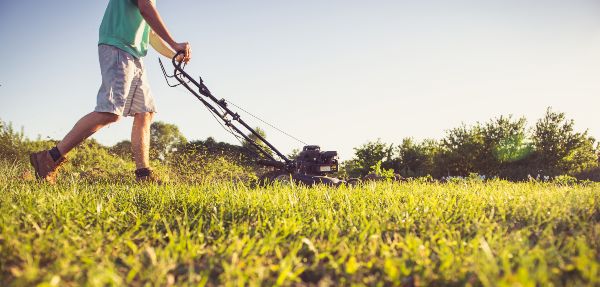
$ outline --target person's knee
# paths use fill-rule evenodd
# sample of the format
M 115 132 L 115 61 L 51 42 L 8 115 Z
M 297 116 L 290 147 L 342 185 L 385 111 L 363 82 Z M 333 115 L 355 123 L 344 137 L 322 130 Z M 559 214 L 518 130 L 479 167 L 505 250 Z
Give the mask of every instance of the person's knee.
M 140 120 L 146 123 L 148 123 L 152 121 L 154 114 L 155 113 L 149 112 L 145 112 L 143 113 L 139 113 L 135 114 L 135 117 Z
M 154 115 L 154 113 L 152 112 L 144 112 L 146 113 L 142 113 L 142 116 L 147 119 L 152 120 L 152 119 Z
M 117 115 L 117 114 L 102 112 L 98 112 L 98 113 L 100 116 L 102 123 L 106 125 L 109 124 L 114 123 L 120 120 L 121 116 Z

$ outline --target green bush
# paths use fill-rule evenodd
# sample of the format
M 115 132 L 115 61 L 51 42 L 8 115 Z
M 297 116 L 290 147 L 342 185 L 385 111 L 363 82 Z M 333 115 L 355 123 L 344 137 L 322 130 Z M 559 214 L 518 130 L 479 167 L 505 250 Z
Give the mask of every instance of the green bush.
M 256 172 L 252 166 L 243 165 L 236 163 L 225 156 L 221 155 L 210 155 L 199 153 L 193 153 L 179 153 L 171 156 L 168 167 L 173 179 L 179 182 L 197 183 L 206 182 L 233 181 L 238 182 L 252 183 L 257 180 Z
M 133 182 L 135 165 L 132 159 L 130 141 L 121 142 L 110 148 L 102 145 L 92 139 L 88 139 L 70 152 L 67 156 L 68 160 L 61 168 L 58 181 L 112 182 Z M 154 160 L 151 164 L 153 170 L 163 181 L 196 183 L 203 182 L 236 181 L 236 182 L 253 183 L 257 178 L 254 167 L 237 163 L 228 155 L 199 154 L 189 153 L 184 150 L 179 152 L 170 148 L 169 161 Z M 30 140 L 24 136 L 23 131 L 16 131 L 11 125 L 0 121 L 0 160 L 7 165 L 14 164 L 19 167 L 19 176 L 29 179 L 33 178 L 28 156 L 32 152 L 49 149 L 56 145 L 57 141 L 47 140 Z
M 445 136 L 441 141 L 429 140 L 418 142 L 406 137 L 396 148 L 380 141 L 370 142 L 356 149 L 354 157 L 342 165 L 346 173 L 351 176 L 364 176 L 376 162 L 382 161 L 382 167 L 393 168 L 395 172 L 405 177 L 419 177 L 431 174 L 434 178 L 451 177 L 467 177 L 470 173 L 474 173 L 516 181 L 523 181 L 531 177 L 551 177 L 564 174 L 583 179 L 600 181 L 599 143 L 586 132 L 575 132 L 574 120 L 568 120 L 564 113 L 555 112 L 548 108 L 543 118 L 537 121 L 535 127 L 528 129 L 525 118 L 515 118 L 511 116 L 501 116 L 484 123 L 477 123 L 471 126 L 464 125 L 447 131 Z
M 367 175 L 372 171 L 372 167 L 380 161 L 384 168 L 389 168 L 394 153 L 393 150 L 393 145 L 383 144 L 379 138 L 376 142 L 369 142 L 357 148 L 354 148 L 355 152 L 354 158 L 344 164 L 345 173 L 352 177 L 361 177 Z
M 27 153 L 26 140 L 23 131 L 16 131 L 10 123 L 6 123 L 0 120 L 0 156 L 2 159 L 13 160 L 18 160 Z
M 394 170 L 390 169 L 386 169 L 382 167 L 382 161 L 378 161 L 375 165 L 371 166 L 372 171 L 376 176 L 389 181 L 395 179 L 395 175 Z
M 533 132 L 533 141 L 535 148 L 535 156 L 534 163 L 536 167 L 542 174 L 552 176 L 564 174 L 575 174 L 598 166 L 598 158 L 597 151 L 594 145 L 596 140 L 589 136 L 587 131 L 580 133 L 574 131 L 574 121 L 566 119 L 565 113 L 553 112 L 549 107 L 544 117 L 537 122 Z
M 108 148 L 101 145 L 94 140 L 87 140 L 68 154 L 68 161 L 60 173 L 60 178 L 73 178 L 91 182 L 95 182 L 99 181 L 106 182 L 130 182 L 134 177 L 135 164 L 130 160 L 126 160 L 109 152 Z

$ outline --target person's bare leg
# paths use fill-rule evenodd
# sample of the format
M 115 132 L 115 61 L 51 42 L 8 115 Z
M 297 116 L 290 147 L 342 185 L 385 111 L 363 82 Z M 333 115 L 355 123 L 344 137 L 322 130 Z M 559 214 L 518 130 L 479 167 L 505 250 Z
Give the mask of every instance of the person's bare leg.
M 115 114 L 102 112 L 91 112 L 80 119 L 66 136 L 56 146 L 62 155 L 66 155 L 71 150 L 97 131 L 103 127 L 119 120 L 120 116 Z
M 153 117 L 153 113 L 149 112 L 144 113 L 139 113 L 135 114 L 134 119 L 131 136 L 132 150 L 135 163 L 137 169 L 148 168 L 150 167 L 149 159 L 150 137 L 150 128 Z

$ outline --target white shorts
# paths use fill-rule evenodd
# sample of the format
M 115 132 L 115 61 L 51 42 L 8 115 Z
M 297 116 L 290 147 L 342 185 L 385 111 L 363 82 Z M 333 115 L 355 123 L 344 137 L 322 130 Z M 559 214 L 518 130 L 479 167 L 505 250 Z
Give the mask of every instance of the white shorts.
M 144 66 L 143 61 L 115 47 L 102 44 L 98 46 L 100 63 L 102 78 L 102 83 L 97 96 L 97 104 L 94 111 L 111 113 L 123 116 L 133 116 L 137 113 L 156 112 L 153 98 L 148 83 Z

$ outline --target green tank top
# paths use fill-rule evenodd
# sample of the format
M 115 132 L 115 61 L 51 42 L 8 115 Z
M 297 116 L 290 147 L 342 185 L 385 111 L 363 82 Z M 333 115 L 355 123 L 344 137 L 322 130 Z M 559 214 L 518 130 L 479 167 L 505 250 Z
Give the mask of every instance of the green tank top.
M 137 0 L 110 0 L 105 12 L 99 31 L 99 44 L 104 44 L 116 47 L 128 53 L 137 58 L 145 57 L 148 49 L 150 28 L 142 16 L 137 6 Z M 152 0 L 153 4 L 156 1 Z

